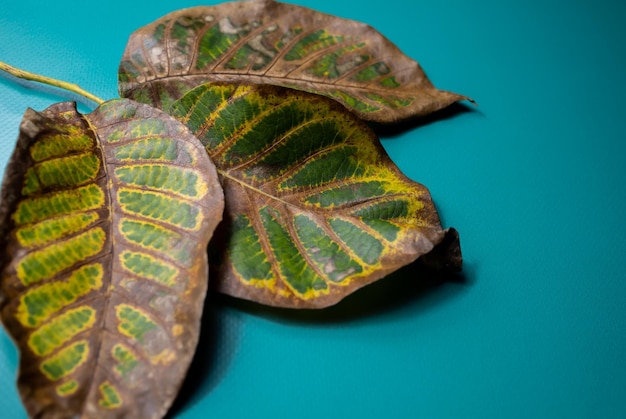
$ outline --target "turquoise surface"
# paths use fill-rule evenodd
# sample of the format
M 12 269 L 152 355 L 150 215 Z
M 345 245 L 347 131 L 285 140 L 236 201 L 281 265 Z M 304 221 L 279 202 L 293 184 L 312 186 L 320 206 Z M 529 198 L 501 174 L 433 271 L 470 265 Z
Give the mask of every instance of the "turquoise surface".
M 408 176 L 429 187 L 445 224 L 459 229 L 465 261 L 464 280 L 424 287 L 411 267 L 359 292 L 329 311 L 309 313 L 274 310 L 211 295 L 201 345 L 191 378 L 171 416 L 179 418 L 267 418 L 271 417 L 380 418 L 626 417 L 626 303 L 626 167 L 626 104 L 626 32 L 624 3 L 605 1 L 449 1 L 443 2 L 302 0 L 298 4 L 371 24 L 421 64 L 438 87 L 472 96 L 480 106 L 463 105 L 409 128 L 384 135 L 383 143 L 392 158 Z M 104 99 L 117 96 L 116 68 L 130 32 L 175 9 L 201 4 L 190 0 L 158 1 L 55 2 L 26 0 L 5 2 L 0 7 L 0 59 L 21 68 L 76 83 Z M 45 88 L 36 91 L 21 86 L 12 79 L 0 76 L 0 168 L 2 172 L 14 145 L 22 115 L 27 106 L 40 111 L 53 103 L 74 98 Z M 0 417 L 21 419 L 25 414 L 14 386 L 18 356 L 10 339 L 0 330 Z

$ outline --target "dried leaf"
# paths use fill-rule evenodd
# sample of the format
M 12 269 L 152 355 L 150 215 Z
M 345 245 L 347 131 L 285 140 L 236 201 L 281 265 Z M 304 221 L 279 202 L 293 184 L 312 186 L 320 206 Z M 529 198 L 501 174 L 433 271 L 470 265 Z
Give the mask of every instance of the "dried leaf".
M 301 7 L 269 0 L 225 3 L 210 7 L 197 7 L 174 12 L 138 30 L 131 35 L 119 68 L 120 95 L 165 109 L 191 87 L 207 82 L 242 82 L 285 86 L 328 96 L 342 103 L 363 119 L 386 123 L 428 114 L 468 97 L 436 89 L 428 79 L 418 63 L 405 55 L 392 43 L 370 26 Z
M 2 321 L 20 349 L 19 390 L 29 415 L 41 418 L 79 417 L 100 418 L 127 417 L 162 418 L 175 397 L 197 344 L 208 273 L 206 246 L 222 214 L 223 198 L 214 167 L 200 144 L 183 125 L 159 110 L 124 99 L 107 102 L 88 115 L 80 115 L 72 103 L 57 104 L 42 112 L 26 111 L 16 149 L 5 173 L 0 212 L 1 281 L 0 304 Z
M 215 252 L 224 249 L 219 274 L 212 278 L 212 285 L 221 292 L 270 305 L 301 308 L 318 308 L 334 304 L 349 293 L 430 252 L 446 236 L 426 187 L 407 179 L 392 162 L 369 127 L 339 104 L 324 97 L 290 89 L 266 85 L 218 85 L 210 83 L 192 90 L 171 106 L 170 113 L 186 124 L 205 146 L 216 166 L 224 189 L 226 201 L 224 232 L 221 241 L 211 242 Z M 453 235 L 451 260 L 436 263 L 460 263 L 458 237 Z

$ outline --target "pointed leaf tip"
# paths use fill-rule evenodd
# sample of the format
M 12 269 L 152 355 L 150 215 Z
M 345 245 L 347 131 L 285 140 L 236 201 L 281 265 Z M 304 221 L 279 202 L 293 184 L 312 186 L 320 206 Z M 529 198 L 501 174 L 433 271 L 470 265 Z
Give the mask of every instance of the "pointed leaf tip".
M 431 83 L 418 63 L 404 54 L 392 43 L 369 25 L 289 4 L 260 0 L 244 2 L 231 2 L 208 7 L 196 7 L 174 12 L 138 30 L 131 35 L 119 68 L 119 87 L 121 95 L 165 109 L 189 89 L 205 82 L 241 82 L 285 86 L 327 96 L 340 102 L 363 119 L 383 123 L 390 123 L 435 112 L 457 101 L 470 100 L 465 96 L 437 89 Z

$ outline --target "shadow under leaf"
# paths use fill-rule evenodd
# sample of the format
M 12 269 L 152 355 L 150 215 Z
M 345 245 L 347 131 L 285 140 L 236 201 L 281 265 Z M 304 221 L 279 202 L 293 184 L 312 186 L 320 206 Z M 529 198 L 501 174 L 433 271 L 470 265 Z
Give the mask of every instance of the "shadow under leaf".
M 380 280 L 362 288 L 345 298 L 336 305 L 322 309 L 293 309 L 272 307 L 230 297 L 221 297 L 228 299 L 228 305 L 249 314 L 262 317 L 282 323 L 334 324 L 360 320 L 370 317 L 383 315 L 396 310 L 400 310 L 407 306 L 416 304 L 428 294 L 434 293 L 438 290 L 443 291 L 443 286 L 452 284 L 461 285 L 468 283 L 463 273 L 437 271 L 424 265 L 420 260 L 400 269 Z
M 239 327 L 241 314 L 225 305 L 224 300 L 221 295 L 209 291 L 206 299 L 197 349 L 179 393 L 166 417 L 173 418 L 180 414 L 185 410 L 198 402 L 220 383 L 228 370 L 239 343 Z
M 356 321 L 397 312 L 401 314 L 402 310 L 411 307 L 426 310 L 465 291 L 474 281 L 473 267 L 464 267 L 465 272 L 459 272 L 461 263 L 441 263 L 459 257 L 461 252 L 450 255 L 458 248 L 458 236 L 452 228 L 446 239 L 429 254 L 378 281 L 360 289 L 333 306 L 322 309 L 292 309 L 272 307 L 212 292 L 208 294 L 203 316 L 199 343 L 195 356 L 178 397 L 166 417 L 172 418 L 200 400 L 214 388 L 223 379 L 236 352 L 240 333 L 237 327 L 239 316 L 243 313 L 261 317 L 284 324 L 301 324 L 328 325 Z
M 437 122 L 452 119 L 468 113 L 478 112 L 475 107 L 478 105 L 470 106 L 464 103 L 456 102 L 445 108 L 422 117 L 418 117 L 391 124 L 385 124 L 370 122 L 368 124 L 375 132 L 379 137 L 384 139 L 398 136 L 408 131 Z

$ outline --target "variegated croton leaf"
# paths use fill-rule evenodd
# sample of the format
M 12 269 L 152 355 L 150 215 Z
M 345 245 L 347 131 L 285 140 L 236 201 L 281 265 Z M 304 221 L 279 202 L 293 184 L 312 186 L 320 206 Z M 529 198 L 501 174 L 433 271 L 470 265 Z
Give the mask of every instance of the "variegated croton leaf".
M 73 417 L 104 418 L 162 418 L 176 395 L 195 350 L 206 288 L 208 269 L 206 246 L 223 212 L 223 196 L 215 170 L 200 143 L 182 123 L 151 107 L 124 99 L 107 102 L 90 114 L 81 116 L 72 103 L 57 104 L 40 113 L 28 109 L 24 117 L 16 149 L 8 165 L 3 184 L 0 211 L 1 319 L 20 350 L 18 387 L 29 416 L 41 418 Z
M 386 123 L 428 114 L 467 97 L 434 88 L 418 63 L 405 55 L 393 44 L 373 28 L 365 24 L 314 11 L 310 9 L 269 0 L 224 3 L 209 7 L 198 7 L 176 11 L 138 30 L 131 35 L 119 68 L 120 95 L 167 109 L 171 99 L 179 97 L 190 88 L 206 82 L 242 82 L 286 86 L 328 96 L 342 103 L 365 120 Z M 161 96 L 163 82 L 169 92 Z
M 369 127 L 341 105 L 325 97 L 295 90 L 273 86 L 218 84 L 210 83 L 191 90 L 169 108 L 171 114 L 186 124 L 205 146 L 216 166 L 225 193 L 226 207 L 221 240 L 212 243 L 215 250 L 222 253 L 218 259 L 220 273 L 212 277 L 212 285 L 221 292 L 270 305 L 300 308 L 318 308 L 334 304 L 351 292 L 428 253 L 446 237 L 427 189 L 404 176 L 392 162 Z M 450 264 L 460 264 L 458 236 L 452 232 Z

